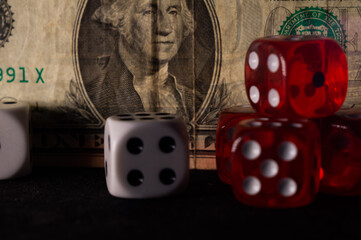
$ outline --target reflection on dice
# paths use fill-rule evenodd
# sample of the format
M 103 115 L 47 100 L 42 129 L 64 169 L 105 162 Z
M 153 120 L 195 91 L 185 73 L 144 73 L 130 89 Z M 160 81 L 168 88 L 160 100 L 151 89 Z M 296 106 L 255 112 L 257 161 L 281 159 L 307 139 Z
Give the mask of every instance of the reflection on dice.
M 12 101 L 0 101 L 0 180 L 1 180 L 25 176 L 31 172 L 30 150 L 29 141 L 29 121 L 30 117 L 29 104 Z
M 279 208 L 294 207 L 305 205 L 311 202 L 317 194 L 319 187 L 319 183 L 321 152 L 319 131 L 316 124 L 307 120 L 297 121 L 290 121 L 286 119 L 272 120 L 263 118 L 259 119 L 246 120 L 239 123 L 236 130 L 232 147 L 231 164 L 232 168 L 231 173 L 233 191 L 237 199 L 244 204 L 261 207 L 275 207 Z
M 166 113 L 137 113 L 133 114 L 125 114 L 109 117 L 106 122 L 104 139 L 105 163 L 106 181 L 109 192 L 114 196 L 124 198 L 152 198 L 181 193 L 187 187 L 189 174 L 188 136 L 185 124 L 182 120 L 178 119 L 173 115 Z
M 348 81 L 348 70 L 346 57 L 342 49 L 334 39 L 311 36 L 276 36 L 257 39 L 251 44 L 246 55 L 245 72 L 245 81 L 247 94 L 250 101 L 257 113 L 264 114 L 274 117 L 298 117 L 315 118 L 329 116 L 336 112 L 342 105 L 346 96 Z
M 216 136 L 216 162 L 218 175 L 221 181 L 228 184 L 231 184 L 230 173 L 230 164 L 229 157 L 230 159 L 232 139 L 235 127 L 240 121 L 256 117 L 257 115 L 251 107 L 250 105 L 241 105 L 225 109 L 221 112 L 219 116 L 217 129 Z
M 331 116 L 322 120 L 321 137 L 322 135 L 322 165 L 324 177 L 321 182 L 320 191 L 326 193 L 342 195 L 361 195 L 361 113 L 349 113 L 340 111 L 337 115 Z

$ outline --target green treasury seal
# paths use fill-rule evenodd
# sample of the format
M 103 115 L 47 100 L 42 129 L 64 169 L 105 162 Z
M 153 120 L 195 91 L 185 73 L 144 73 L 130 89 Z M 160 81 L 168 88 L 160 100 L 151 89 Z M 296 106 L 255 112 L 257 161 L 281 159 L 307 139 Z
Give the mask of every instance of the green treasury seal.
M 330 37 L 334 39 L 341 45 L 343 49 L 346 49 L 346 35 L 342 25 L 335 15 L 331 12 L 322 8 L 307 7 L 299 10 L 292 14 L 285 20 L 280 28 L 279 33 L 281 35 L 316 35 Z
M 9 36 L 11 36 L 11 31 L 13 28 L 13 22 L 14 22 L 13 18 L 13 14 L 10 10 L 10 7 L 6 0 L 0 0 L 0 47 L 4 47 L 5 42 L 9 42 L 8 41 Z

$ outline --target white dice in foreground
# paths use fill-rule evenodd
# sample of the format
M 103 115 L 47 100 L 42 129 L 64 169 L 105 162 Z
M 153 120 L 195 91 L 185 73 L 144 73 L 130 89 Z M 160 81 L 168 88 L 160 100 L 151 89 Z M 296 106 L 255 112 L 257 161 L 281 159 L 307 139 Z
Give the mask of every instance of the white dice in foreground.
M 0 100 L 0 180 L 1 180 L 25 176 L 31 172 L 30 150 L 29 141 L 29 123 L 30 113 L 28 104 L 13 101 L 1 102 Z
M 104 150 L 106 181 L 109 192 L 114 196 L 124 198 L 154 198 L 181 193 L 188 186 L 189 170 L 188 136 L 185 124 L 182 120 L 178 119 L 173 115 L 162 113 L 137 113 L 135 114 L 126 114 L 109 117 L 106 122 L 104 138 L 105 138 Z

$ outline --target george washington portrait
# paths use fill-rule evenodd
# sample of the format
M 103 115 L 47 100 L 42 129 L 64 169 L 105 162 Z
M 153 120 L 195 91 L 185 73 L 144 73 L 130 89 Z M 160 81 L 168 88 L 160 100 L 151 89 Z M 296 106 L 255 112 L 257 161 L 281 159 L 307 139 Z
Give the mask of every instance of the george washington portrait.
M 177 77 L 170 72 L 168 67 L 170 62 L 178 52 L 183 40 L 193 33 L 193 17 L 187 6 L 185 0 L 114 0 L 112 1 L 103 1 L 101 5 L 94 13 L 92 17 L 93 21 L 108 27 L 114 40 L 114 51 L 108 56 L 104 56 L 105 60 L 99 59 L 105 63 L 104 69 L 87 84 L 87 93 L 96 108 L 104 118 L 116 114 L 130 112 L 167 112 L 183 116 L 187 116 L 186 96 L 188 89 L 177 81 Z
M 91 112 L 104 119 L 110 116 L 124 113 L 143 112 L 166 112 L 178 115 L 188 121 L 192 121 L 200 110 L 207 109 L 208 103 L 205 99 L 209 99 L 216 85 L 212 81 L 216 79 L 219 59 L 215 57 L 217 52 L 214 28 L 215 18 L 211 17 L 210 12 L 211 4 L 207 1 L 181 0 L 94 0 L 86 2 L 80 16 L 77 55 L 81 77 L 79 83 Z

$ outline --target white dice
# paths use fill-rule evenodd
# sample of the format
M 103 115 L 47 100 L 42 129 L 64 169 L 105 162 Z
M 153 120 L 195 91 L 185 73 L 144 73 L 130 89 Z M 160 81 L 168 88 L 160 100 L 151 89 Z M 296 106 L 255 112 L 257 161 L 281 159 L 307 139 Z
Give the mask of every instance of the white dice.
M 189 165 L 188 136 L 185 123 L 173 115 L 165 113 L 136 113 L 134 114 L 124 114 L 110 117 L 106 120 L 104 139 L 105 174 L 108 189 L 111 195 L 122 198 L 154 198 L 181 193 L 185 190 L 188 184 L 189 172 Z
M 1 180 L 25 176 L 31 172 L 30 150 L 29 137 L 29 125 L 30 117 L 29 104 L 12 101 L 0 101 L 0 180 Z

